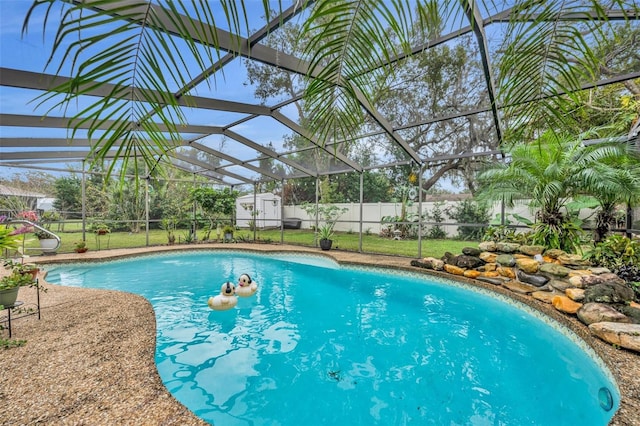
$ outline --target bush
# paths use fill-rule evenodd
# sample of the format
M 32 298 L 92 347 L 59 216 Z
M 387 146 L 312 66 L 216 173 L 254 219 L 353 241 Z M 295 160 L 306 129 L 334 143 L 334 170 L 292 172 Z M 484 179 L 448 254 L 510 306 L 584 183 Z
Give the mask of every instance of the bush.
M 622 235 L 610 235 L 601 242 L 596 245 L 594 249 L 586 253 L 584 257 L 589 260 L 592 265 L 606 267 L 613 271 L 618 269 L 624 265 L 640 265 L 640 242 L 632 240 Z
M 457 228 L 458 232 L 458 238 L 464 240 L 474 240 L 478 241 L 482 239 L 486 230 L 486 226 L 472 226 L 472 224 L 485 224 L 490 221 L 489 208 L 486 204 L 478 203 L 472 200 L 464 200 L 462 202 L 450 207 L 445 210 L 448 216 L 460 223 L 469 224 L 471 225 L 462 225 Z
M 445 221 L 444 213 L 442 209 L 443 202 L 436 202 L 431 212 L 428 211 L 424 213 L 425 218 L 436 223 L 436 224 L 431 227 L 427 233 L 426 237 L 432 239 L 445 239 L 447 236 L 446 232 L 440 224 Z

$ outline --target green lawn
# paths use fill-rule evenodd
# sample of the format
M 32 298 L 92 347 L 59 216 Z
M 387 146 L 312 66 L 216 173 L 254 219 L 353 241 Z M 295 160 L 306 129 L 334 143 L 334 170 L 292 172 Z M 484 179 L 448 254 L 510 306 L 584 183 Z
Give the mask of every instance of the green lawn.
M 368 235 L 363 235 L 362 250 L 366 252 L 398 255 L 410 257 L 418 257 L 418 240 L 397 240 L 382 238 L 377 235 Z M 432 240 L 422 239 L 422 257 L 431 256 L 440 258 L 446 251 L 459 254 L 463 248 L 468 246 L 477 247 L 479 242 L 454 240 Z M 332 248 L 351 251 L 359 251 L 359 235 L 355 233 L 348 233 L 336 232 Z M 285 230 L 284 243 L 314 246 L 315 236 L 311 230 Z M 259 230 L 256 237 L 261 240 L 270 240 L 276 243 L 280 242 L 280 230 Z M 253 237 L 253 232 L 244 230 L 236 232 L 236 237 L 243 236 Z
M 97 236 L 90 232 L 86 232 L 86 242 L 90 250 L 142 247 L 147 246 L 146 233 L 112 232 L 103 236 Z M 390 254 L 411 257 L 418 257 L 418 240 L 399 240 L 385 239 L 375 235 L 363 235 L 363 241 L 362 246 L 363 252 Z M 431 256 L 439 258 L 447 251 L 457 254 L 461 252 L 462 248 L 468 246 L 477 247 L 478 242 L 470 241 L 448 240 L 432 240 L 422 239 L 422 257 Z M 64 231 L 52 230 L 60 236 L 62 243 L 59 253 L 72 252 L 74 247 L 75 243 L 82 240 L 82 232 L 75 226 L 65 226 Z M 314 233 L 310 230 L 284 230 L 284 244 L 315 246 Z M 333 240 L 333 249 L 353 251 L 359 251 L 359 237 L 357 233 L 343 233 L 337 232 Z M 256 234 L 258 240 L 279 243 L 281 239 L 279 230 L 259 230 Z M 167 243 L 167 236 L 164 230 L 150 230 L 148 245 L 161 245 Z M 26 254 L 31 255 L 37 255 L 41 254 L 38 240 L 32 235 L 27 234 L 25 241 Z M 253 231 L 241 230 L 235 233 L 236 240 L 253 241 Z M 188 230 L 176 230 L 176 243 L 184 244 L 185 238 L 188 234 Z M 202 239 L 203 233 L 199 232 L 198 236 Z

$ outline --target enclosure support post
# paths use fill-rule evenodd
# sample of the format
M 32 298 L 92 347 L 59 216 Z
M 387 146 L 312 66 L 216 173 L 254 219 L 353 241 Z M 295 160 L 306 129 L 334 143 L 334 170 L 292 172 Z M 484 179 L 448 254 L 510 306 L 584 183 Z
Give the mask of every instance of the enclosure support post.
M 194 199 L 193 204 L 193 213 L 192 234 L 192 238 L 194 242 L 197 241 L 196 229 L 197 213 L 197 203 Z M 193 190 L 195 190 L 196 186 L 196 175 L 194 172 L 193 177 Z
M 284 245 L 284 197 L 285 179 L 281 179 L 281 203 L 280 210 L 281 208 L 280 227 L 280 243 Z
M 85 166 L 85 162 L 83 159 L 82 164 L 82 183 L 81 188 L 82 210 L 82 241 L 85 242 L 86 240 L 86 177 Z
M 253 209 L 251 213 L 253 217 L 253 239 L 254 243 L 256 240 L 258 223 L 258 219 L 259 213 L 258 215 L 257 197 L 258 183 L 254 181 L 253 202 Z
M 418 258 L 422 259 L 422 197 L 422 182 L 423 166 L 419 163 L 418 181 L 418 194 L 417 198 L 418 204 Z
M 315 186 L 315 230 L 316 236 L 314 239 L 316 248 L 317 247 L 318 247 L 319 242 L 317 238 L 317 234 L 319 226 L 319 217 L 318 219 L 319 208 L 318 203 L 319 205 L 319 177 L 316 177 Z
M 362 253 L 363 251 L 363 238 L 362 234 L 363 230 L 363 211 L 364 187 L 363 189 L 364 181 L 364 172 L 360 172 L 360 188 L 359 199 L 360 203 L 359 216 L 359 252 Z
M 148 171 L 148 167 L 149 166 L 145 165 L 146 172 L 145 185 L 145 224 L 146 222 L 145 228 L 146 246 L 149 246 L 149 231 L 150 225 L 149 206 L 150 202 L 149 197 L 149 187 L 150 175 Z

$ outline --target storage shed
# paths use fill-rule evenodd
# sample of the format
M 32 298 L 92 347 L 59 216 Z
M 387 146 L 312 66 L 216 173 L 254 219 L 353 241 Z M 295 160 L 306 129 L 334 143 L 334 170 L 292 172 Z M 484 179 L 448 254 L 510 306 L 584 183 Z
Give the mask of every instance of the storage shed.
M 255 194 L 255 207 L 254 204 L 254 195 L 250 194 L 236 198 L 236 225 L 241 228 L 250 228 L 250 221 L 254 220 L 258 229 L 271 228 L 279 228 L 281 219 L 281 197 L 272 193 Z

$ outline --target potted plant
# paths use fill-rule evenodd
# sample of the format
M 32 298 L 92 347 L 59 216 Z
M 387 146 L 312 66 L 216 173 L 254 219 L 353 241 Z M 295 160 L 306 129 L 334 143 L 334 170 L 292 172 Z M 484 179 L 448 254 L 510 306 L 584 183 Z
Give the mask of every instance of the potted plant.
M 4 262 L 5 269 L 9 269 L 13 272 L 24 275 L 29 275 L 35 280 L 40 269 L 35 264 L 31 263 L 26 263 L 15 261 L 11 259 L 6 259 Z
M 94 233 L 98 235 L 105 235 L 109 233 L 110 229 L 106 224 L 102 223 L 97 223 L 92 226 L 93 230 Z
M 55 252 L 58 245 L 58 240 L 53 237 L 52 233 L 46 230 L 42 230 L 38 229 L 34 233 L 38 239 L 40 244 L 40 249 L 44 252 Z
M 333 226 L 329 224 L 326 224 L 319 227 L 317 233 L 317 237 L 319 241 L 322 250 L 330 250 L 332 245 L 332 238 L 334 234 L 333 231 Z
M 229 225 L 225 225 L 222 229 L 222 231 L 224 238 L 223 242 L 231 242 L 233 239 L 233 234 L 235 230 L 233 226 Z
M 24 274 L 14 269 L 10 274 L 0 278 L 0 305 L 6 306 L 12 306 L 16 301 L 18 294 L 19 288 L 23 286 L 32 286 L 37 285 L 35 280 L 31 274 Z
M 74 246 L 74 251 L 77 253 L 84 253 L 90 249 L 86 246 L 86 242 L 84 241 L 78 241 L 80 242 L 76 242 Z

